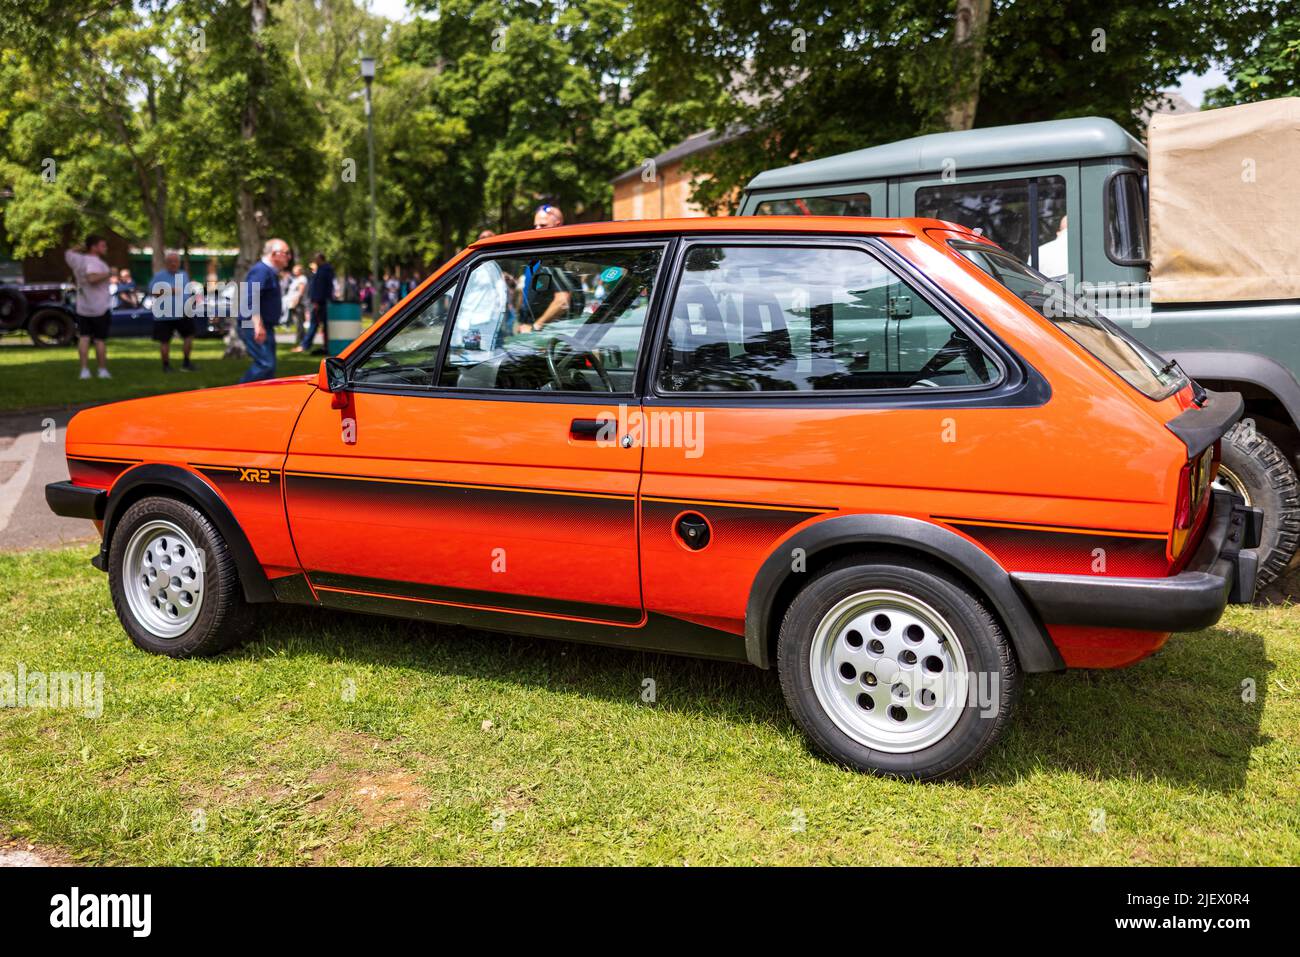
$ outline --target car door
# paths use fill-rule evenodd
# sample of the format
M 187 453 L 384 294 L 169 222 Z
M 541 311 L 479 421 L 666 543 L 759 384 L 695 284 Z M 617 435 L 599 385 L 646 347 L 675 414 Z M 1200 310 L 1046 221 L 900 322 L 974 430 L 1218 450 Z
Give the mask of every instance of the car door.
M 286 506 L 301 565 L 318 598 L 326 604 L 399 614 L 479 621 L 474 611 L 499 612 L 489 623 L 503 628 L 501 614 L 632 625 L 642 621 L 636 521 L 641 450 L 617 429 L 634 399 L 642 329 L 663 262 L 665 243 L 606 243 L 595 246 L 516 248 L 478 255 L 424 293 L 347 359 L 347 399 L 320 391 L 309 400 L 295 429 L 285 467 Z
M 739 634 L 744 632 L 747 599 L 758 568 L 783 538 L 834 511 L 908 511 L 908 490 L 933 486 L 934 444 L 946 403 L 987 390 L 1002 373 L 1000 367 L 915 285 L 866 244 L 838 238 L 699 236 L 682 242 L 679 271 L 653 373 L 645 389 L 641 526 L 642 580 L 646 611 Z

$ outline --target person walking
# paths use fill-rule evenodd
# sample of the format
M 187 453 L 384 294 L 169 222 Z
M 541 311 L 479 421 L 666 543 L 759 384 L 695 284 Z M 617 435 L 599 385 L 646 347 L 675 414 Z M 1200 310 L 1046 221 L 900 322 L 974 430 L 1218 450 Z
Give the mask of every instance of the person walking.
M 84 252 L 69 249 L 65 253 L 65 259 L 74 276 L 77 294 L 75 307 L 81 380 L 91 378 L 88 364 L 89 344 L 94 340 L 98 369 L 98 377 L 104 379 L 111 378 L 106 362 L 106 344 L 111 322 L 111 285 L 113 271 L 103 258 L 107 253 L 107 240 L 96 234 L 86 236 Z
M 182 370 L 190 372 L 195 371 L 191 358 L 194 335 L 193 310 L 185 307 L 193 296 L 188 275 L 180 267 L 180 255 L 170 250 L 165 253 L 164 268 L 151 278 L 147 287 L 153 299 L 154 331 L 153 338 L 158 342 L 163 372 L 170 372 L 170 343 L 174 334 L 182 338 L 183 356 Z
M 307 331 L 300 343 L 292 351 L 299 353 L 310 350 L 318 327 L 323 331 L 323 353 L 328 347 L 328 304 L 334 299 L 334 285 L 335 277 L 333 268 L 327 261 L 323 252 L 317 252 L 314 259 L 316 266 L 309 284 L 310 318 Z
M 278 274 L 288 263 L 290 252 L 288 244 L 280 239 L 271 239 L 264 245 L 263 258 L 249 269 L 245 281 L 249 287 L 249 294 L 241 297 L 241 312 L 246 304 L 251 315 L 241 318 L 239 335 L 252 361 L 240 382 L 252 382 L 273 378 L 276 372 L 275 327 L 283 313 Z
M 294 339 L 295 345 L 300 342 L 305 325 L 304 318 L 308 280 L 301 263 L 295 263 L 283 302 L 283 306 L 291 320 L 291 324 L 294 330 Z

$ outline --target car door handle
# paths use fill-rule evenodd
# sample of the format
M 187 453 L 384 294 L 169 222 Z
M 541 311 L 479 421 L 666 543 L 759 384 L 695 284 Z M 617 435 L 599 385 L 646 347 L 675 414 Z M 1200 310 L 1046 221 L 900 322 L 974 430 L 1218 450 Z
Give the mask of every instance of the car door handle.
M 583 440 L 596 440 L 602 431 L 607 428 L 614 428 L 615 420 L 606 418 L 596 419 L 576 418 L 571 421 L 570 428 L 571 438 Z

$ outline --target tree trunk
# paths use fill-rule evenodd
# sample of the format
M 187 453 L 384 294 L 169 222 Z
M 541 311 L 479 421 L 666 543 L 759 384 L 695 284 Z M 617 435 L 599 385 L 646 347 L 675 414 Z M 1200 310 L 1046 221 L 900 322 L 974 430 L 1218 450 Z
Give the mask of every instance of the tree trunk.
M 983 61 L 983 52 L 992 0 L 957 0 L 953 32 L 954 55 L 953 60 L 954 77 L 945 116 L 945 125 L 948 130 L 965 130 L 973 128 L 979 100 L 979 92 Z
M 149 210 L 151 244 L 152 248 L 152 265 L 155 275 L 165 267 L 167 188 L 165 171 L 160 164 L 154 171 L 154 196 L 152 206 Z
M 242 280 L 248 270 L 261 257 L 261 249 L 266 237 L 266 217 L 264 211 L 260 209 L 251 183 L 244 177 L 238 187 L 237 224 L 238 252 L 235 268 L 236 278 Z M 249 78 L 241 120 L 241 140 L 247 145 L 256 139 L 258 127 L 258 98 L 262 87 L 256 70 Z M 251 0 L 250 39 L 258 61 L 265 56 L 265 51 L 261 36 L 267 24 L 267 0 Z M 232 321 L 226 337 L 226 355 L 244 356 L 245 350 L 238 336 L 239 322 Z
M 168 196 L 166 171 L 161 159 L 156 157 L 150 175 L 141 175 L 141 185 L 145 208 L 149 221 L 153 271 L 156 275 L 164 268 Z M 158 116 L 155 86 L 151 82 L 147 88 L 147 106 L 151 129 L 156 130 L 158 125 Z

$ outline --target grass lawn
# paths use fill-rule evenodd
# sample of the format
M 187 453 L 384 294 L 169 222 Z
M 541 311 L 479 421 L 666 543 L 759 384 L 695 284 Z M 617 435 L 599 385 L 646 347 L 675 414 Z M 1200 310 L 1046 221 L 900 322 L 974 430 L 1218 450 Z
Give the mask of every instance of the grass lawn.
M 90 568 L 85 547 L 0 556 L 0 672 L 103 671 L 104 713 L 96 719 L 65 710 L 0 709 L 0 836 L 82 862 L 150 864 L 449 863 L 463 864 L 684 863 L 1297 864 L 1300 849 L 1300 608 L 1232 609 L 1217 629 L 1174 638 L 1160 655 L 1126 671 L 1031 677 L 1013 730 L 968 779 L 940 785 L 908 785 L 847 772 L 813 756 L 788 718 L 774 676 L 747 667 L 284 608 L 268 613 L 260 640 L 214 660 L 177 662 L 135 650 L 111 610 L 104 576 Z M 657 701 L 640 700 L 645 678 L 656 681 Z M 1245 679 L 1255 680 L 1256 699 L 1242 702 Z
M 191 373 L 179 371 L 181 352 L 179 340 L 172 341 L 174 373 L 162 373 L 158 345 L 152 339 L 110 339 L 108 343 L 108 366 L 114 378 L 107 380 L 80 380 L 76 346 L 44 348 L 20 344 L 0 344 L 0 412 L 34 408 L 88 404 L 237 383 L 249 365 L 248 359 L 222 359 L 224 348 L 222 340 L 197 340 L 192 354 L 198 371 Z M 278 330 L 278 374 L 293 375 L 316 372 L 321 358 L 289 353 L 293 343 L 288 329 Z

